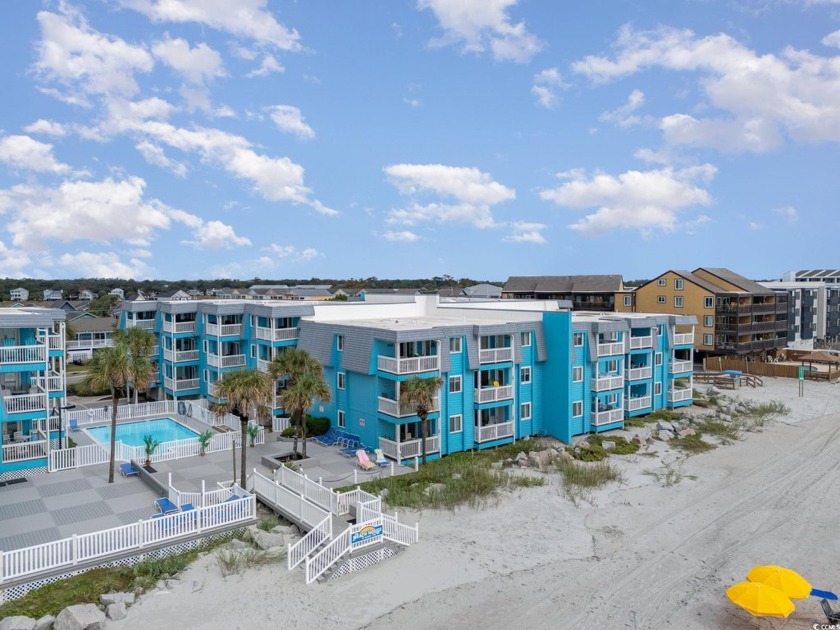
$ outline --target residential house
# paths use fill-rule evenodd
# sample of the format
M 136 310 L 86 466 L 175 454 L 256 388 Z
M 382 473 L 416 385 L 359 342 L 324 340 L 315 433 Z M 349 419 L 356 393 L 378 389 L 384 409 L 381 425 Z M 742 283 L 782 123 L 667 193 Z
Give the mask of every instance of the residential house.
M 68 330 L 72 331 L 72 337 L 66 342 L 67 359 L 72 360 L 86 360 L 92 358 L 94 350 L 113 346 L 113 335 L 117 326 L 117 320 L 112 317 L 99 317 L 92 316 L 74 318 L 68 324 Z
M 113 288 L 109 293 L 110 295 L 114 295 L 118 297 L 118 298 L 122 300 L 125 299 L 125 294 L 124 289 L 116 287 L 118 288 Z
M 555 299 L 571 301 L 574 311 L 632 312 L 632 292 L 624 288 L 622 275 L 568 275 L 566 276 L 510 276 L 500 294 L 503 299 Z
M 48 301 L 63 300 L 63 290 L 59 289 L 47 289 L 43 291 L 43 300 Z
M 78 297 L 79 301 L 91 301 L 96 299 L 97 295 L 92 291 L 85 289 L 79 292 Z
M 188 300 L 192 298 L 188 293 L 182 290 L 176 289 L 161 292 L 155 295 L 155 300 L 178 301 Z
M 13 301 L 27 301 L 29 298 L 29 292 L 26 288 L 20 287 L 10 291 L 10 299 Z

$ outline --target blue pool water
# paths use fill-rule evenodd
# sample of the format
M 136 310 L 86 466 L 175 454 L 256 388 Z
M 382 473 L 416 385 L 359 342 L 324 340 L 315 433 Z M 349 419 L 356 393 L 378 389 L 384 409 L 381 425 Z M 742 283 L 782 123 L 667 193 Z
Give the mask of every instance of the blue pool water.
M 144 435 L 152 435 L 154 439 L 162 443 L 171 441 L 197 437 L 198 433 L 180 424 L 169 418 L 158 419 L 118 424 L 116 431 L 116 440 L 121 441 L 128 446 L 144 446 Z M 97 441 L 103 443 L 110 443 L 111 427 L 109 425 L 87 429 L 88 433 Z

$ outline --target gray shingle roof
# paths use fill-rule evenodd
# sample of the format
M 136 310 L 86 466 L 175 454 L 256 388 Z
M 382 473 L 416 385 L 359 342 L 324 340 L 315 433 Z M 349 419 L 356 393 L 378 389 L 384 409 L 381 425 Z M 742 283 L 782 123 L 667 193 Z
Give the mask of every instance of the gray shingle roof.
M 97 317 L 95 318 L 81 318 L 72 321 L 72 327 L 77 333 L 82 332 L 105 332 L 114 330 L 116 323 L 116 319 L 109 317 Z
M 747 292 L 761 294 L 772 294 L 773 291 L 726 268 L 717 268 L 701 267 L 700 269 L 716 276 L 738 287 Z
M 575 275 L 553 276 L 510 276 L 503 290 L 506 293 L 541 293 L 608 292 L 612 293 L 623 289 L 623 279 L 621 275 Z

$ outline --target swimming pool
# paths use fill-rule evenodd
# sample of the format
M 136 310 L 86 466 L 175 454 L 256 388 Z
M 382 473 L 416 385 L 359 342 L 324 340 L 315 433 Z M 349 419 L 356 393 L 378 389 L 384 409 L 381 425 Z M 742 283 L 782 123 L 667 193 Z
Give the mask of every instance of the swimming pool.
M 170 418 L 159 418 L 159 419 L 117 424 L 115 440 L 123 442 L 126 446 L 144 446 L 144 435 L 151 435 L 161 443 L 190 438 L 196 438 L 198 433 L 182 425 Z M 103 443 L 110 443 L 111 429 L 109 424 L 108 426 L 90 428 L 86 431 L 97 441 Z

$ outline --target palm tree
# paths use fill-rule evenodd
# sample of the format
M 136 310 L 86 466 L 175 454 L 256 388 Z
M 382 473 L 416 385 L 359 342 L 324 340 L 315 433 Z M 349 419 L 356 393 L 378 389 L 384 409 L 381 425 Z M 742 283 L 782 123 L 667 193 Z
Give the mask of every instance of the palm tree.
M 97 391 L 108 388 L 112 395 L 109 474 L 108 483 L 114 483 L 115 459 L 115 440 L 118 405 L 121 393 L 127 386 L 133 375 L 132 366 L 132 360 L 125 346 L 116 345 L 110 348 L 105 348 L 95 352 L 89 366 L 89 373 L 85 380 L 85 386 L 91 391 Z
M 154 333 L 148 330 L 136 327 L 131 327 L 124 330 L 116 330 L 114 334 L 115 344 L 125 345 L 133 359 L 143 357 L 149 358 L 157 345 L 157 339 Z M 142 369 L 138 362 L 135 376 L 132 380 L 135 405 L 138 401 L 138 392 L 147 388 L 154 379 L 154 368 L 149 361 L 150 368 L 146 370 Z
M 281 379 L 286 381 L 286 387 L 292 387 L 297 379 L 308 371 L 322 371 L 321 364 L 305 350 L 295 347 L 289 347 L 275 357 L 269 365 L 269 372 L 274 379 Z M 297 433 L 296 432 L 293 452 L 297 453 Z M 292 424 L 296 425 L 299 419 L 292 414 Z M 304 439 L 304 457 L 305 455 L 305 438 Z M 305 425 L 302 432 L 305 436 Z M 284 410 L 288 408 L 284 405 Z M 303 417 L 305 423 L 305 413 Z M 281 404 L 283 399 L 281 395 Z
M 256 408 L 258 418 L 264 418 L 270 413 L 268 405 L 274 394 L 274 382 L 269 375 L 261 371 L 252 369 L 226 373 L 216 384 L 217 397 L 225 401 L 215 406 L 217 415 L 231 413 L 239 418 L 241 430 L 240 488 L 245 488 L 246 466 L 246 443 L 249 420 L 249 413 L 252 407 Z
M 429 436 L 428 415 L 434 403 L 434 399 L 437 394 L 443 382 L 440 377 L 422 378 L 414 376 L 401 383 L 400 390 L 400 404 L 415 406 L 416 414 L 421 420 L 421 447 L 422 461 L 425 465 L 427 458 L 427 448 L 426 441 Z
M 292 384 L 286 387 L 281 394 L 281 401 L 284 408 L 292 411 L 293 418 L 297 418 L 303 443 L 302 456 L 306 458 L 306 411 L 313 405 L 313 399 L 318 399 L 323 402 L 328 402 L 331 397 L 331 392 L 324 378 L 321 366 L 316 361 L 315 365 L 297 377 Z

